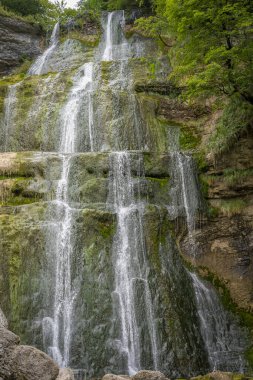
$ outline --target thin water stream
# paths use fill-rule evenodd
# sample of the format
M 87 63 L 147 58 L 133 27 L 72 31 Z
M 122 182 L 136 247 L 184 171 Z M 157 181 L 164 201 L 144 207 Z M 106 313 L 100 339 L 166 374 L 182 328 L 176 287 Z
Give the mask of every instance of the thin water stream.
M 45 73 L 47 69 L 47 65 L 48 61 L 55 50 L 58 44 L 59 38 L 60 24 L 61 23 L 57 22 L 54 27 L 50 40 L 50 42 L 49 46 L 44 52 L 41 56 L 39 56 L 31 67 L 28 72 L 29 75 L 40 75 Z

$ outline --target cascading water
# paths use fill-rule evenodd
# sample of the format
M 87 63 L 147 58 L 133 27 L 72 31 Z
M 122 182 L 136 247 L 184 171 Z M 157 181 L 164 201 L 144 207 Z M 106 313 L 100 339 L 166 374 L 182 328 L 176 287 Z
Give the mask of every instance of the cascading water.
M 72 89 L 68 100 L 66 104 L 61 113 L 60 120 L 60 124 L 63 132 L 62 133 L 61 152 L 72 153 L 76 151 L 76 143 L 77 131 L 79 120 L 79 114 L 82 102 L 86 100 L 88 105 L 86 111 L 86 117 L 88 124 L 88 129 L 90 140 L 90 150 L 93 151 L 94 149 L 93 116 L 93 108 L 91 92 L 92 91 L 93 73 L 93 63 L 85 63 L 79 71 L 79 78 L 76 83 Z
M 13 122 L 13 120 L 15 116 L 15 107 L 17 99 L 16 96 L 18 86 L 23 82 L 21 82 L 16 84 L 9 86 L 8 91 L 8 93 L 4 103 L 4 134 L 3 138 L 4 144 L 3 150 L 6 151 L 8 150 L 8 141 L 9 139 L 11 126 Z
M 197 274 L 189 273 L 192 279 L 195 292 L 198 311 L 200 322 L 201 331 L 208 355 L 210 366 L 212 370 L 234 371 L 244 372 L 245 368 L 245 362 L 243 357 L 244 343 L 243 339 L 241 339 L 242 333 L 231 319 L 229 315 L 223 308 L 217 295 L 213 289 L 198 278 Z
M 71 269 L 71 264 L 73 253 L 72 231 L 74 211 L 69 204 L 68 194 L 69 182 L 69 173 L 71 165 L 71 159 L 76 150 L 76 140 L 78 136 L 78 118 L 81 102 L 84 98 L 88 98 L 87 118 L 89 127 L 91 151 L 93 148 L 92 122 L 93 118 L 90 92 L 92 85 L 92 79 L 93 67 L 92 63 L 86 63 L 80 68 L 76 81 L 71 91 L 68 99 L 61 113 L 60 122 L 62 133 L 60 148 L 62 163 L 62 168 L 61 179 L 59 180 L 56 192 L 56 200 L 55 204 L 58 223 L 56 242 L 55 249 L 53 253 L 55 264 L 55 291 L 53 312 L 53 318 L 45 317 L 43 323 L 45 336 L 52 334 L 52 342 L 49 348 L 49 352 L 56 361 L 63 367 L 69 365 L 70 356 L 71 334 L 73 308 L 77 290 L 72 288 Z
M 106 42 L 105 49 L 103 55 L 102 60 L 107 61 L 113 60 L 112 59 L 113 53 L 112 48 L 113 50 L 113 43 L 112 36 L 113 38 L 112 24 L 113 12 L 112 12 L 108 14 L 107 26 L 106 31 Z
M 133 374 L 142 368 L 142 344 L 139 334 L 139 327 L 137 323 L 137 314 L 136 305 L 139 301 L 136 299 L 138 286 L 142 288 L 144 295 L 144 317 L 146 321 L 146 332 L 149 336 L 152 348 L 153 368 L 158 369 L 158 350 L 156 326 L 154 324 L 153 310 L 151 296 L 147 276 L 148 270 L 141 214 L 141 203 L 135 201 L 134 188 L 134 183 L 131 173 L 131 161 L 130 154 L 126 152 L 119 152 L 111 154 L 110 161 L 111 179 L 109 197 L 109 206 L 117 215 L 117 231 L 114 239 L 113 248 L 113 259 L 115 275 L 115 290 L 113 294 L 113 298 L 115 305 L 115 310 L 118 310 L 118 316 L 120 320 L 121 329 L 117 344 L 122 355 L 127 357 L 127 368 L 128 373 Z
M 170 192 L 172 200 L 169 211 L 174 218 L 180 215 L 185 215 L 186 217 L 187 227 L 189 235 L 193 235 L 192 234 L 195 228 L 195 219 L 198 212 L 201 208 L 201 203 L 200 194 L 197 181 L 194 164 L 193 158 L 188 154 L 183 153 L 179 151 L 171 152 L 171 159 L 172 163 L 171 167 L 172 173 L 172 179 L 173 183 Z
M 40 75 L 45 73 L 47 69 L 47 63 L 49 59 L 58 45 L 59 35 L 60 26 L 59 22 L 57 22 L 54 27 L 50 40 L 50 44 L 49 46 L 42 55 L 37 58 L 37 59 L 31 67 L 28 72 L 28 75 Z

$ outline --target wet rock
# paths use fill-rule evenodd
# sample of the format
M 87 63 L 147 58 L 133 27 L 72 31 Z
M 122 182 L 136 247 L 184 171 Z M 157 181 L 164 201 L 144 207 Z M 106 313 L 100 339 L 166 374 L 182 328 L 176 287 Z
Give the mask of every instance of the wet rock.
M 34 26 L 30 24 L 17 19 L 12 18 L 3 16 L 0 16 L 0 74 L 5 74 L 9 73 L 12 69 L 18 66 L 22 61 L 24 56 L 31 59 L 35 57 L 41 53 L 40 42 L 41 44 L 41 37 L 42 31 L 38 26 Z
M 60 369 L 59 374 L 56 379 L 57 380 L 74 380 L 74 375 L 72 370 L 67 368 L 62 368 L 64 369 Z
M 131 377 L 134 380 L 168 380 L 166 376 L 162 373 L 158 371 L 150 371 L 142 370 L 144 371 L 139 371 L 138 373 Z
M 16 346 L 11 353 L 11 368 L 16 380 L 41 380 L 43 377 L 43 380 L 55 380 L 59 372 L 59 368 L 55 362 L 46 354 L 33 347 L 27 346 Z M 71 380 L 71 378 L 63 378 L 66 380 L 68 379 Z

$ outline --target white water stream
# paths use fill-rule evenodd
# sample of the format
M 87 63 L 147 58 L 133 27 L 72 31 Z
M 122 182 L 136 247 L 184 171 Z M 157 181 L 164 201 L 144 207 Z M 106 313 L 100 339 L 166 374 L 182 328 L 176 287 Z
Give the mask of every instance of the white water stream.
M 192 279 L 195 292 L 198 313 L 200 320 L 201 331 L 208 355 L 210 366 L 212 370 L 237 371 L 243 372 L 245 369 L 245 362 L 243 356 L 243 345 L 240 339 L 241 334 L 239 333 L 238 328 L 230 319 L 229 315 L 224 309 L 216 293 L 212 288 L 207 286 L 196 274 L 188 272 Z
M 11 134 L 11 129 L 13 121 L 15 117 L 15 107 L 17 100 L 16 93 L 17 95 L 17 90 L 18 86 L 23 82 L 19 82 L 19 83 L 12 85 L 9 86 L 8 89 L 7 97 L 5 98 L 4 105 L 4 137 L 3 135 L 4 143 L 4 151 L 7 151 L 8 149 L 9 138 Z
M 59 33 L 60 27 L 59 22 L 57 22 L 54 27 L 50 40 L 50 44 L 48 48 L 46 49 L 42 55 L 37 58 L 37 59 L 31 67 L 28 72 L 28 75 L 40 75 L 45 73 L 47 69 L 47 64 L 49 59 L 52 55 L 58 44 L 59 38 Z
M 44 318 L 44 336 L 52 335 L 52 344 L 49 348 L 49 352 L 56 361 L 61 367 L 65 367 L 69 365 L 71 344 L 72 318 L 75 298 L 78 290 L 72 287 L 71 270 L 71 264 L 73 253 L 72 231 L 73 223 L 73 210 L 70 205 L 68 194 L 69 182 L 69 173 L 71 165 L 71 159 L 76 151 L 76 140 L 78 136 L 78 116 L 80 109 L 81 100 L 86 97 L 89 103 L 88 112 L 86 116 L 89 126 L 91 150 L 93 150 L 93 134 L 92 129 L 93 117 L 92 96 L 91 98 L 93 65 L 92 63 L 85 63 L 79 70 L 77 77 L 71 90 L 67 101 L 61 112 L 60 121 L 60 125 L 62 129 L 61 143 L 59 149 L 62 165 L 61 179 L 59 180 L 56 193 L 56 200 L 55 205 L 58 224 L 57 232 L 56 236 L 50 237 L 56 240 L 54 256 L 55 266 L 54 312 L 53 317 L 48 317 Z
M 117 231 L 114 239 L 113 248 L 113 262 L 115 274 L 115 289 L 113 298 L 118 311 L 121 324 L 121 336 L 119 337 L 120 347 L 120 351 L 127 356 L 127 366 L 128 372 L 132 375 L 141 369 L 141 354 L 143 349 L 139 334 L 139 327 L 137 321 L 137 311 L 136 306 L 139 301 L 136 297 L 138 286 L 142 288 L 144 303 L 143 318 L 147 321 L 146 329 L 146 333 L 149 337 L 152 349 L 153 368 L 158 369 L 158 358 L 157 335 L 154 319 L 151 295 L 148 282 L 148 269 L 143 231 L 141 210 L 143 205 L 135 200 L 134 189 L 134 182 L 131 173 L 131 157 L 129 153 L 125 152 L 111 153 L 110 161 L 111 179 L 110 185 L 109 202 L 108 206 L 112 208 L 117 214 Z

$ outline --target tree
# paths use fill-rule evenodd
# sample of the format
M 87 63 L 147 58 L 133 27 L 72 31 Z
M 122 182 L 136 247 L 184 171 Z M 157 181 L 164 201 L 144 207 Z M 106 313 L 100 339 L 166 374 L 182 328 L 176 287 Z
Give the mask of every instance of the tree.
M 175 43 L 170 53 L 173 69 L 172 78 L 178 83 L 186 88 L 185 96 L 189 98 L 216 95 L 226 95 L 230 97 L 234 94 L 239 94 L 243 100 L 253 104 L 253 70 L 252 3 L 248 0 L 211 0 L 207 2 L 202 0 L 166 0 L 165 7 L 163 11 L 168 21 L 168 28 L 175 38 Z M 156 6 L 158 14 L 162 11 L 159 6 L 162 0 L 156 0 Z
M 6 7 L 10 10 L 20 14 L 24 16 L 30 15 L 34 15 L 43 13 L 45 10 L 43 6 L 41 4 L 40 0 L 1 0 L 0 2 L 2 6 Z

